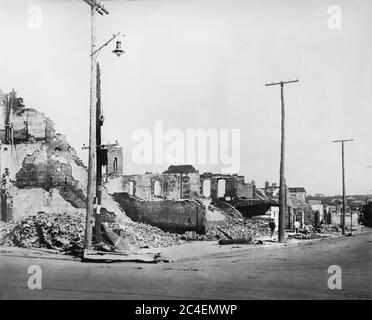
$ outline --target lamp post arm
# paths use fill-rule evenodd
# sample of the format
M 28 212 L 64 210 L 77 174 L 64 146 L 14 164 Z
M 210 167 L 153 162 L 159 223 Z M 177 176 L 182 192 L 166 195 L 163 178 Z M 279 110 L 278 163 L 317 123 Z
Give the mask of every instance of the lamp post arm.
M 92 53 L 91 53 L 90 57 L 91 57 L 101 50 L 102 48 L 106 46 L 110 43 L 121 34 L 120 33 L 119 31 L 116 35 L 112 35 L 114 36 L 106 42 L 106 43 L 101 46 L 96 50 Z

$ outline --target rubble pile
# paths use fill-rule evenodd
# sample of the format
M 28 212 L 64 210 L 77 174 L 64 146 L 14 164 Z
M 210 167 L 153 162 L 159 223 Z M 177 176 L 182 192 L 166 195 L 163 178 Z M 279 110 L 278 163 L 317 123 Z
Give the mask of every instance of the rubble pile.
M 15 246 L 27 248 L 41 248 L 52 249 L 67 253 L 78 253 L 84 248 L 84 241 L 85 219 L 84 215 L 56 214 L 52 214 L 40 212 L 36 215 L 26 217 L 19 222 L 14 222 L 0 225 L 0 245 L 7 246 Z M 109 226 L 115 231 L 132 246 L 137 248 L 150 247 L 156 248 L 177 245 L 182 243 L 181 235 L 165 232 L 158 228 L 146 224 L 134 222 L 127 222 L 123 224 L 113 223 Z
M 317 233 L 338 233 L 340 230 L 339 226 L 335 225 L 327 224 L 321 224 L 316 230 Z
M 270 230 L 266 221 L 261 220 L 257 219 L 248 219 L 243 222 L 239 219 L 234 218 L 226 215 L 226 219 L 221 223 L 212 225 L 213 226 L 209 227 L 205 235 L 199 235 L 199 240 L 215 240 L 238 239 L 254 239 L 260 236 L 265 236 L 270 235 Z
M 322 224 L 315 228 L 314 226 L 310 225 L 306 225 L 304 228 L 300 229 L 299 233 L 293 235 L 289 235 L 290 238 L 302 240 L 306 240 L 317 239 L 327 237 L 331 234 L 339 233 L 339 226 L 328 224 Z
M 27 217 L 17 223 L 15 222 L 4 225 L 0 228 L 0 245 L 11 246 L 15 246 L 29 248 L 41 248 L 54 249 L 63 252 L 75 252 L 80 250 L 83 248 L 84 240 L 84 217 L 75 215 L 65 214 L 51 214 L 43 212 L 40 212 L 36 215 Z
M 128 222 L 124 224 L 113 223 L 109 227 L 114 230 L 117 234 L 124 238 L 130 245 L 140 248 L 152 247 L 154 248 L 167 247 L 181 244 L 183 242 L 181 239 L 181 235 L 173 233 L 165 232 L 158 228 L 147 224 L 136 222 Z
M 296 233 L 298 234 L 288 235 L 289 238 L 303 240 L 310 240 L 317 239 L 325 237 L 321 235 L 316 233 L 311 233 L 307 234 L 301 233 Z

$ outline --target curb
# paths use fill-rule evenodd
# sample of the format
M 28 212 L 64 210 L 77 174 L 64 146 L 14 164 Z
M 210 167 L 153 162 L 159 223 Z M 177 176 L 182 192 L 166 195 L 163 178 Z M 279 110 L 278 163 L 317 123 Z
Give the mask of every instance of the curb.
M 36 251 L 26 252 L 22 253 L 18 252 L 11 252 L 8 247 L 0 247 L 0 256 L 16 257 L 25 258 L 31 258 L 42 259 L 51 260 L 72 261 L 81 261 L 81 258 L 69 255 L 54 254 L 46 255 L 41 255 L 40 252 Z M 10 251 L 8 252 L 1 252 L 2 250 L 6 251 Z

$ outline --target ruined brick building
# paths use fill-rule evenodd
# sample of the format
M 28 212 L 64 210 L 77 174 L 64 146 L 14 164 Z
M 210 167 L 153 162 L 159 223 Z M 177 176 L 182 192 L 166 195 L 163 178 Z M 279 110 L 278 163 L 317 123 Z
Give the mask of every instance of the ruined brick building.
M 273 207 L 278 207 L 278 197 L 271 197 L 257 187 L 254 181 L 246 182 L 244 176 L 236 174 L 218 174 L 209 172 L 201 173 L 191 165 L 172 165 L 162 173 L 151 173 L 123 175 L 109 181 L 111 193 L 115 193 L 115 198 L 120 204 L 128 216 L 134 220 L 153 224 L 167 230 L 195 230 L 200 231 L 205 225 L 202 217 L 211 207 L 225 214 L 249 218 L 253 216 L 266 214 Z M 288 227 L 292 224 L 290 196 L 287 200 L 288 212 Z M 278 219 L 277 214 L 273 218 Z
M 15 91 L 8 93 L 0 92 L 0 176 L 2 180 L 0 194 L 1 221 L 9 221 L 15 219 L 19 219 L 28 212 L 36 214 L 35 210 L 59 210 L 63 212 L 79 212 L 83 213 L 86 206 L 87 174 L 86 168 L 64 135 L 56 133 L 54 122 L 43 114 L 32 108 L 25 107 L 23 99 L 18 97 Z M 117 146 L 108 146 L 107 151 L 107 175 L 116 176 L 122 174 L 122 149 Z
M 123 175 L 121 178 L 121 190 L 117 190 L 146 200 L 157 198 L 172 200 L 199 198 L 210 198 L 214 201 L 223 198 L 229 200 L 237 197 L 247 199 L 253 199 L 256 190 L 254 182 L 246 183 L 243 176 L 235 174 L 216 174 L 208 172 L 201 174 L 192 165 L 180 165 L 176 166 L 170 166 L 167 170 L 162 173 L 150 173 L 130 175 Z

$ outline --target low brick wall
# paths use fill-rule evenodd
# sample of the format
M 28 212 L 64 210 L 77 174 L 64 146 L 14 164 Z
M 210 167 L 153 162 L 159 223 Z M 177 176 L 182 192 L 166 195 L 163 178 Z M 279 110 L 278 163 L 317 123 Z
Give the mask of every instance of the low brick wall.
M 176 201 L 168 200 L 163 200 L 155 201 L 138 199 L 126 193 L 114 193 L 114 200 L 118 202 L 128 217 L 130 217 L 133 221 L 146 223 L 160 228 L 165 231 L 180 233 L 184 233 L 186 231 L 195 231 L 202 234 L 206 232 L 206 227 L 207 223 L 202 205 L 198 202 L 194 200 L 180 200 Z

